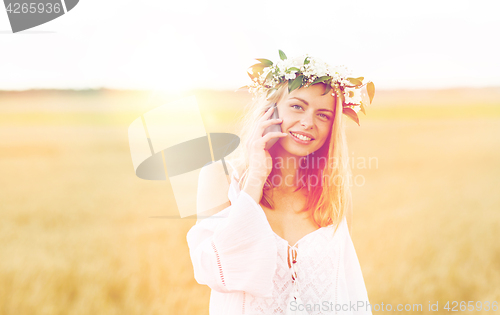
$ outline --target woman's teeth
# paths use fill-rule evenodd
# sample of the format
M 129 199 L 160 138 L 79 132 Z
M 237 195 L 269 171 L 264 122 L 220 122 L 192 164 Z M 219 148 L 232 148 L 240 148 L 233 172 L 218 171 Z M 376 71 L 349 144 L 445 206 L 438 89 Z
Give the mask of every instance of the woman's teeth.
M 290 132 L 293 136 L 301 140 L 306 141 L 311 141 L 311 138 L 298 134 L 291 132 Z

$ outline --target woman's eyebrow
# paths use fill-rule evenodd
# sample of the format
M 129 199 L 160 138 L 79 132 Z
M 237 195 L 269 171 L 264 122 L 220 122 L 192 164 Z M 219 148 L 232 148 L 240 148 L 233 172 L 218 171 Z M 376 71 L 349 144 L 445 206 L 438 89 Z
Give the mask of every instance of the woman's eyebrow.
M 295 99 L 299 100 L 307 105 L 309 105 L 309 103 L 303 99 L 296 97 L 292 97 L 289 99 Z
M 304 103 L 308 106 L 309 106 L 309 103 L 303 99 L 296 97 L 292 97 L 288 100 L 292 99 L 296 99 Z M 333 113 L 333 110 L 325 109 L 318 109 L 318 111 L 327 111 Z

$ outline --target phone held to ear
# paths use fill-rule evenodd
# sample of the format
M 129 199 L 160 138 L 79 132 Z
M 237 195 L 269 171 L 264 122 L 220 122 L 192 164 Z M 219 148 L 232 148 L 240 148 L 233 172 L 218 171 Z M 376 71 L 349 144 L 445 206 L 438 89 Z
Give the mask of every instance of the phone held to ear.
M 279 124 L 273 124 L 265 129 L 263 135 L 263 136 L 270 132 L 281 132 L 281 125 Z M 278 138 L 271 138 L 266 144 L 265 149 L 268 150 L 280 139 Z M 269 119 L 278 119 L 279 115 L 277 105 L 276 103 L 273 105 L 274 109 L 273 113 Z

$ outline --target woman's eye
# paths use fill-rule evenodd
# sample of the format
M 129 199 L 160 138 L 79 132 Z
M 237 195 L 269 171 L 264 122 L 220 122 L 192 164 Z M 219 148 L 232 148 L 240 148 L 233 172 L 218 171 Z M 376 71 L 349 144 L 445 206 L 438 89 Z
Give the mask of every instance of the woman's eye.
M 297 106 L 300 110 L 301 109 L 303 108 L 299 105 L 292 105 L 292 108 L 297 108 Z
M 325 119 L 329 119 L 329 116 L 328 116 L 324 114 L 320 114 L 320 116 L 324 117 Z

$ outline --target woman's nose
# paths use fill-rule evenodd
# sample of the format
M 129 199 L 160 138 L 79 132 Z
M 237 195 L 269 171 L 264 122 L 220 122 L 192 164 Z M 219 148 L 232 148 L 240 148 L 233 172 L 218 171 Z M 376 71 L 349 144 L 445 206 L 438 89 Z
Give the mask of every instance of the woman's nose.
M 302 118 L 301 122 L 300 122 L 303 128 L 308 129 L 312 127 L 313 125 L 313 118 L 308 115 L 306 115 L 306 116 Z

